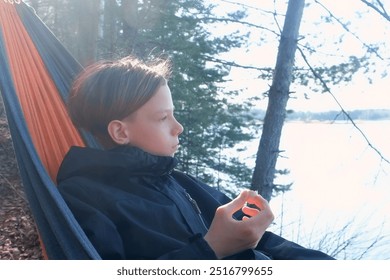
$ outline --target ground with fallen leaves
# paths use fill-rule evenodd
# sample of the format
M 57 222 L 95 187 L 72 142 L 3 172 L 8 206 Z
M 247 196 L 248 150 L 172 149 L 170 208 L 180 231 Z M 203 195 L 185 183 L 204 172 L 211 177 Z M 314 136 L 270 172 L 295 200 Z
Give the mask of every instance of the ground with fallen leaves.
M 24 193 L 16 161 L 10 133 L 4 111 L 3 105 L 0 98 L 0 260 L 43 259 L 35 224 L 30 211 L 29 206 Z

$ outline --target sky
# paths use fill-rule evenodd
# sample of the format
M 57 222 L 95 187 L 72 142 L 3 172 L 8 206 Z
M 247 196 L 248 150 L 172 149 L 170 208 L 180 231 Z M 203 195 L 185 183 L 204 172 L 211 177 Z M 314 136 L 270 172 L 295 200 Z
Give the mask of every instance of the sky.
M 390 23 L 372 11 L 368 12 L 367 6 L 356 0 L 343 1 L 321 0 L 325 7 L 342 21 L 352 33 L 347 33 L 338 22 L 326 22 L 323 17 L 330 14 L 321 6 L 307 0 L 306 2 L 309 6 L 305 8 L 300 29 L 300 35 L 304 36 L 300 43 L 309 43 L 318 46 L 316 56 L 310 56 L 312 65 L 323 65 L 327 63 L 338 63 L 350 55 L 360 56 L 364 54 L 366 50 L 364 44 L 385 43 L 386 38 L 390 38 Z M 384 72 L 390 67 L 390 48 L 383 45 L 379 50 L 382 60 L 373 55 L 370 63 L 375 62 L 375 73 L 370 74 L 371 81 L 368 80 L 368 74 L 361 71 L 355 75 L 353 80 L 349 84 L 331 87 L 332 92 L 345 110 L 366 109 L 377 109 L 390 108 L 390 76 L 384 76 Z M 251 46 L 247 49 L 238 49 L 227 54 L 226 58 L 233 58 L 236 63 L 261 67 L 265 66 L 274 67 L 277 53 L 278 41 L 274 35 L 263 31 L 240 26 L 243 31 L 251 31 Z M 299 111 L 317 111 L 340 110 L 339 106 L 329 93 L 313 93 L 308 88 L 291 86 L 295 93 L 289 101 L 288 108 Z M 277 13 L 284 14 L 287 8 L 283 1 L 254 1 L 236 0 L 250 7 L 248 21 L 268 28 L 277 31 L 277 26 L 273 18 L 267 11 L 274 11 L 274 3 L 278 4 Z M 231 74 L 232 80 L 229 86 L 239 89 L 243 89 L 244 96 L 259 96 L 269 88 L 269 82 L 263 81 L 257 77 L 258 72 L 251 72 L 241 69 L 233 69 Z M 220 3 L 221 7 L 218 11 L 222 14 L 237 9 L 238 6 L 228 1 L 219 0 L 212 3 Z M 227 32 L 239 26 L 229 24 L 217 29 L 218 33 Z M 260 109 L 265 109 L 267 105 L 266 99 L 257 104 Z M 296 56 L 297 65 L 303 61 L 297 51 Z M 278 17 L 279 26 L 283 26 L 283 17 Z M 270 38 L 260 45 L 256 43 L 266 38 Z M 341 38 L 342 42 L 338 44 L 333 41 Z

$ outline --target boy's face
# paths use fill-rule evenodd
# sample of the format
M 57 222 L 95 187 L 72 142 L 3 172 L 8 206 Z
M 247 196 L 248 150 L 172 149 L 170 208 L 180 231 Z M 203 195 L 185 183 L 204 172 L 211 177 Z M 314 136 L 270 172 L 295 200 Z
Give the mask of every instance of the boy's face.
M 174 108 L 170 90 L 167 85 L 164 85 L 159 88 L 154 96 L 135 112 L 121 121 L 126 131 L 126 135 L 129 145 L 137 147 L 151 154 L 162 156 L 173 156 L 179 147 L 179 141 L 178 137 L 183 131 L 183 126 L 174 118 Z

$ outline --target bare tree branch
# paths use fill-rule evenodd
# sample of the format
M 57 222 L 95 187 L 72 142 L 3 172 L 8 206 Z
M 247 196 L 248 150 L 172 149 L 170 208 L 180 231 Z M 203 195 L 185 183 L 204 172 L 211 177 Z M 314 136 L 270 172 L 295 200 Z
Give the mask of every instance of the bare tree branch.
M 225 0 L 221 0 L 219 1 L 224 2 L 226 3 L 240 6 L 246 9 L 249 9 L 259 11 L 266 14 L 275 14 L 275 12 L 268 11 L 260 8 L 248 5 L 249 4 L 238 3 L 234 1 Z
M 15 185 L 16 184 L 12 184 L 7 178 L 8 177 L 6 177 L 1 174 L 0 175 L 0 179 L 4 181 L 9 188 L 12 189 L 12 190 L 16 195 L 22 199 L 27 203 L 27 199 L 26 198 Z
M 273 16 L 275 22 L 279 30 L 280 35 L 282 33 L 282 29 L 277 19 L 277 15 L 278 15 L 275 7 L 274 9 Z M 275 0 L 274 1 L 274 7 L 276 6 Z
M 200 20 L 205 22 L 209 21 L 214 22 L 238 23 L 239 24 L 246 25 L 246 26 L 264 30 L 269 32 L 272 33 L 278 37 L 280 37 L 280 33 L 277 32 L 269 28 L 264 27 L 250 22 L 228 18 L 210 17 L 208 14 L 207 16 L 199 17 L 197 18 Z
M 388 238 L 386 236 L 383 231 L 385 223 L 384 220 L 379 227 L 372 228 L 364 230 L 365 226 L 361 225 L 356 221 L 356 217 L 352 217 L 349 221 L 343 222 L 343 224 L 337 227 L 337 222 L 324 228 L 319 229 L 317 226 L 317 222 L 322 224 L 324 220 L 318 219 L 311 227 L 311 232 L 304 231 L 301 227 L 301 216 L 298 220 L 287 225 L 277 225 L 284 230 L 279 231 L 281 236 L 286 235 L 288 230 L 292 230 L 293 235 L 289 238 L 295 242 L 301 244 L 306 247 L 324 252 L 337 259 L 349 259 L 358 260 L 362 259 L 368 255 L 387 247 Z M 302 235 L 295 236 L 295 232 Z M 383 256 L 383 258 L 388 258 L 388 256 Z
M 383 235 L 381 235 L 383 228 L 384 224 L 382 224 L 380 231 L 378 235 L 376 235 L 376 238 L 372 241 L 370 245 L 366 247 L 366 248 L 360 255 L 358 259 L 362 259 L 369 251 L 377 245 L 384 239 Z
M 357 35 L 349 29 L 347 25 L 344 23 L 331 12 L 330 10 L 317 0 L 315 0 L 315 4 L 316 3 L 326 10 L 330 16 L 332 18 L 341 25 L 344 30 L 345 30 L 358 40 L 370 53 L 374 53 L 379 59 L 384 60 L 384 58 L 378 53 L 376 49 L 367 44 L 360 39 L 358 35 Z M 364 0 L 360 0 L 362 1 Z
M 339 107 L 341 111 L 357 130 L 362 136 L 365 140 L 369 147 L 373 149 L 379 156 L 382 160 L 389 164 L 390 164 L 390 161 L 382 155 L 382 154 L 371 142 L 365 134 L 357 125 L 350 115 L 349 114 L 344 108 L 335 96 L 322 78 L 311 65 L 308 60 L 301 48 L 298 46 L 297 48 L 301 54 L 302 57 L 312 73 L 313 73 L 314 77 L 318 79 L 324 88 L 326 92 L 328 92 L 334 100 Z
M 234 67 L 240 68 L 247 69 L 255 70 L 267 73 L 271 73 L 273 72 L 273 68 L 271 67 L 267 67 L 263 68 L 249 65 L 245 65 L 239 64 L 235 62 L 225 60 L 217 58 L 210 56 L 204 56 L 207 60 L 213 62 L 229 66 Z
M 387 12 L 383 4 L 380 0 L 376 0 L 376 3 L 380 6 L 378 7 L 374 5 L 375 4 L 369 2 L 365 0 L 360 0 L 369 7 L 376 11 L 378 13 L 388 21 L 390 22 L 390 16 Z

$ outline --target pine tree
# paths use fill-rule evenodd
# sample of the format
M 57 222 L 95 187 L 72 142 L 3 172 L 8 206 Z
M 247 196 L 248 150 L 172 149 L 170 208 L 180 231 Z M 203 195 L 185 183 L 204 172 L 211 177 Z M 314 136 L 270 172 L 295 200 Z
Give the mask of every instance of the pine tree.
M 254 123 L 253 118 L 248 113 L 250 106 L 246 101 L 240 104 L 229 102 L 233 96 L 237 97 L 239 93 L 223 87 L 231 67 L 214 61 L 217 56 L 245 43 L 246 39 L 245 34 L 235 33 L 218 36 L 211 32 L 208 26 L 219 19 L 209 17 L 213 12 L 214 7 L 198 0 L 181 0 L 177 1 L 157 0 L 146 0 L 142 1 L 132 0 L 107 0 L 101 1 L 99 27 L 96 20 L 88 22 L 93 26 L 82 26 L 87 29 L 100 31 L 95 50 L 88 51 L 96 55 L 96 59 L 116 59 L 131 54 L 146 60 L 152 57 L 168 57 L 173 63 L 173 75 L 169 82 L 176 109 L 176 116 L 185 128 L 181 137 L 181 149 L 177 155 L 181 162 L 180 169 L 216 186 L 223 187 L 228 193 L 231 186 L 249 187 L 251 172 L 247 166 L 236 158 L 235 153 L 228 154 L 227 149 L 233 149 L 238 142 L 252 140 L 251 127 Z M 57 1 L 46 2 L 42 0 L 33 2 L 42 18 L 77 59 L 88 60 L 77 51 L 84 46 L 78 35 L 80 16 L 89 15 L 76 7 L 81 4 L 74 0 L 66 0 L 67 5 L 58 5 Z M 246 13 L 238 12 L 226 16 L 236 20 L 242 19 Z M 88 0 L 88 2 L 96 4 L 96 0 Z M 96 5 L 94 5 L 94 15 L 96 15 Z
M 249 187 L 250 171 L 247 166 L 231 156 L 224 153 L 224 149 L 234 147 L 236 143 L 252 139 L 252 135 L 245 130 L 252 124 L 251 117 L 244 113 L 250 108 L 248 104 L 233 104 L 228 101 L 230 97 L 238 94 L 238 92 L 230 91 L 221 87 L 230 71 L 228 66 L 213 63 L 211 58 L 234 47 L 238 47 L 244 42 L 245 38 L 234 35 L 217 38 L 207 30 L 204 18 L 211 13 L 213 7 L 204 5 L 202 1 L 153 1 L 144 1 L 143 5 L 138 7 L 138 28 L 131 52 L 141 57 L 159 56 L 163 55 L 172 59 L 174 72 L 170 81 L 170 85 L 173 95 L 178 120 L 182 123 L 185 129 L 181 137 L 181 143 L 182 147 L 178 154 L 181 161 L 181 169 L 214 185 L 225 187 L 232 184 L 242 187 Z

